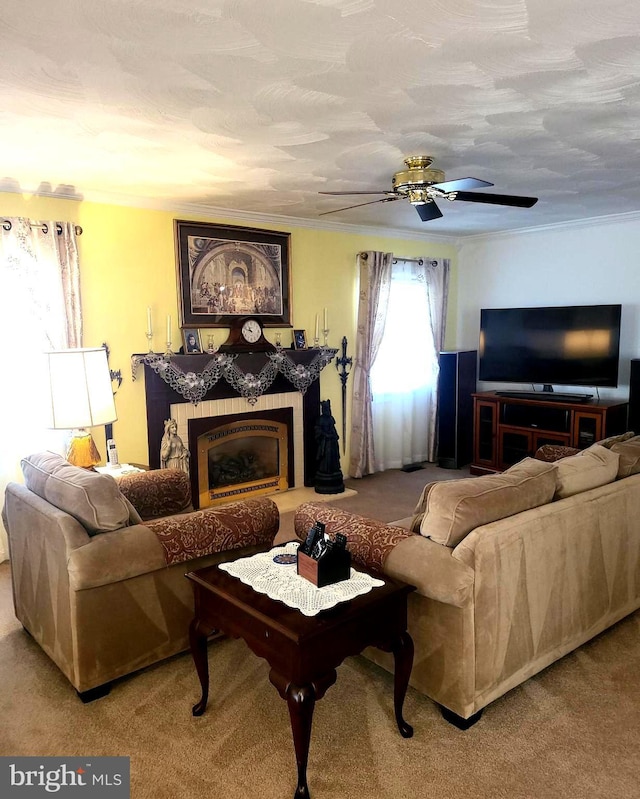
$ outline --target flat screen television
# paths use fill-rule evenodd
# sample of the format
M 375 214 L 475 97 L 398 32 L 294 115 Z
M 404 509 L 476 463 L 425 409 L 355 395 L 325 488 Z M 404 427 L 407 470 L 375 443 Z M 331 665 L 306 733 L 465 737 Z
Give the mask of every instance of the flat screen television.
M 479 379 L 484 381 L 543 384 L 547 390 L 552 390 L 552 384 L 574 386 L 601 387 L 616 387 L 618 380 L 621 305 L 600 305 L 486 309 L 481 310 L 481 324 L 479 350 Z

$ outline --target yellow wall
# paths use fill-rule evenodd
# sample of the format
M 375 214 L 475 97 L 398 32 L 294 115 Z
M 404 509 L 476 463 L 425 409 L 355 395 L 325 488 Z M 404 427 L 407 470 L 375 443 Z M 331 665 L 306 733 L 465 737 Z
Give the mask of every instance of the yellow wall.
M 83 227 L 80 239 L 81 281 L 84 322 L 84 346 L 99 346 L 105 341 L 110 349 L 110 368 L 122 370 L 124 381 L 116 397 L 118 421 L 114 423 L 114 433 L 121 461 L 146 463 L 148 459 L 143 369 L 136 382 L 131 382 L 130 355 L 146 351 L 147 306 L 151 307 L 155 333 L 153 343 L 155 351 L 165 350 L 166 315 L 171 314 L 173 349 L 177 350 L 181 344 L 173 224 L 175 218 L 241 225 L 237 219 L 197 217 L 163 211 L 6 193 L 0 195 L 3 215 L 75 222 Z M 357 286 L 356 254 L 363 250 L 390 251 L 403 258 L 426 255 L 451 258 L 452 275 L 446 346 L 451 346 L 455 322 L 456 251 L 453 244 L 319 230 L 289 225 L 287 220 L 281 225 L 247 223 L 248 226 L 290 231 L 291 235 L 292 324 L 295 328 L 306 328 L 308 343 L 313 339 L 316 313 L 320 314 L 321 328 L 323 307 L 329 308 L 329 345 L 339 348 L 342 337 L 346 335 L 349 343 L 349 354 L 353 355 L 355 339 Z M 321 376 L 321 398 L 330 400 L 338 431 L 342 435 L 341 398 L 340 381 L 334 366 L 330 364 Z M 99 430 L 94 433 L 100 452 L 104 454 L 104 432 Z M 213 330 L 218 345 L 226 338 L 226 330 Z M 291 340 L 290 330 L 282 330 L 282 345 L 287 346 Z M 268 329 L 265 336 L 274 342 L 275 329 Z M 202 330 L 204 344 L 209 330 Z M 342 462 L 346 474 L 347 457 Z

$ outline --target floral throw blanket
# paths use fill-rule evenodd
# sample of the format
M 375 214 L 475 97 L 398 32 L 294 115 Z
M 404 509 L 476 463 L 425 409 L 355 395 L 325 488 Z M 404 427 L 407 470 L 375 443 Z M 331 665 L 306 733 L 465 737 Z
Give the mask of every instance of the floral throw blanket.
M 185 473 L 174 469 L 160 469 L 124 476 L 119 480 L 118 487 L 131 503 L 142 519 L 148 520 L 183 512 L 191 509 L 191 489 L 189 476 Z
M 145 526 L 154 532 L 163 548 L 167 565 L 189 561 L 210 554 L 260 544 L 271 544 L 278 530 L 279 522 L 279 514 L 277 506 L 268 498 L 254 498 L 176 516 L 145 522 Z
M 332 538 L 337 532 L 347 536 L 347 546 L 354 560 L 367 567 L 381 571 L 389 554 L 397 544 L 415 534 L 405 529 L 389 525 L 339 509 L 323 503 L 304 503 L 295 511 L 294 526 L 297 537 L 304 540 L 309 530 L 318 520 L 326 525 L 326 531 Z

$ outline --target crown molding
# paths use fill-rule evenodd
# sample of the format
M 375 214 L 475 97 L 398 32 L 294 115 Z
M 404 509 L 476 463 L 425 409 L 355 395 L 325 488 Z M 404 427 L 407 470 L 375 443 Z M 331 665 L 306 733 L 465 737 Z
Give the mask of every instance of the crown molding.
M 436 233 L 428 233 L 402 228 L 378 227 L 354 225 L 300 217 L 244 211 L 213 206 L 207 206 L 184 203 L 172 204 L 164 210 L 178 211 L 194 216 L 223 218 L 250 222 L 260 224 L 276 225 L 359 235 L 383 236 L 408 240 L 435 241 L 451 244 L 455 244 L 456 236 Z
M 0 186 L 0 191 L 81 202 L 81 201 L 169 212 L 173 214 L 199 218 L 203 220 L 215 219 L 234 220 L 254 224 L 293 227 L 359 235 L 381 236 L 406 240 L 431 241 L 455 245 L 458 236 L 439 233 L 424 232 L 403 228 L 362 226 L 307 218 L 257 212 L 244 211 L 216 206 L 96 191 L 88 191 L 82 194 L 78 193 L 74 187 L 59 187 L 52 191 L 41 189 L 31 190 L 9 186 Z
M 34 190 L 0 184 L 0 191 L 81 202 L 83 201 L 167 212 L 200 218 L 205 221 L 211 218 L 237 221 L 260 225 L 284 226 L 358 235 L 381 236 L 396 239 L 439 242 L 455 246 L 458 250 L 466 244 L 474 242 L 504 239 L 542 232 L 572 230 L 624 223 L 636 223 L 640 221 L 640 211 L 592 217 L 508 230 L 463 234 L 457 233 L 447 234 L 403 228 L 356 225 L 324 220 L 230 209 L 213 205 L 207 205 L 114 193 L 90 191 L 80 195 L 73 186 L 60 186 L 50 192 L 41 186 Z
M 640 211 L 632 211 L 623 213 L 584 218 L 573 220 L 505 231 L 476 234 L 456 238 L 456 244 L 458 248 L 466 244 L 476 241 L 502 239 L 506 239 L 527 234 L 535 234 L 543 232 L 552 232 L 566 230 L 577 230 L 587 228 L 591 228 L 595 225 L 599 226 L 626 223 L 640 223 Z

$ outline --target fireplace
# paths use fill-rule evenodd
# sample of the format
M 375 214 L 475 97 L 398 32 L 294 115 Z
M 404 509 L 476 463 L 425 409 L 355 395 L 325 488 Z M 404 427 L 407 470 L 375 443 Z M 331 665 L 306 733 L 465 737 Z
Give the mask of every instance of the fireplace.
M 197 470 L 194 479 L 198 486 L 199 508 L 220 504 L 241 496 L 267 494 L 286 490 L 294 485 L 295 479 L 294 461 L 293 408 L 283 408 L 269 411 L 265 410 L 249 413 L 225 415 L 190 420 L 188 424 L 189 441 L 194 442 L 197 453 L 197 463 L 191 463 L 191 470 Z
M 315 380 L 303 394 L 279 374 L 271 386 L 251 405 L 231 387 L 221 380 L 209 390 L 203 400 L 196 404 L 188 401 L 145 363 L 144 367 L 149 455 L 149 465 L 153 468 L 160 468 L 160 444 L 164 428 L 164 419 L 176 418 L 178 433 L 190 451 L 192 497 L 195 506 L 199 508 L 200 488 L 198 473 L 198 449 L 197 438 L 215 426 L 215 421 L 192 435 L 189 429 L 194 420 L 211 420 L 226 416 L 238 419 L 255 414 L 255 419 L 272 419 L 271 412 L 291 409 L 292 419 L 287 432 L 287 488 L 314 486 L 316 464 L 315 425 L 319 414 L 320 400 L 319 381 Z M 210 356 L 202 355 L 175 356 L 171 359 L 180 364 L 185 371 L 202 369 L 210 360 Z M 244 370 L 258 373 L 265 360 L 263 355 L 243 353 L 236 361 Z M 289 357 L 304 364 L 314 357 L 313 351 L 290 351 Z

